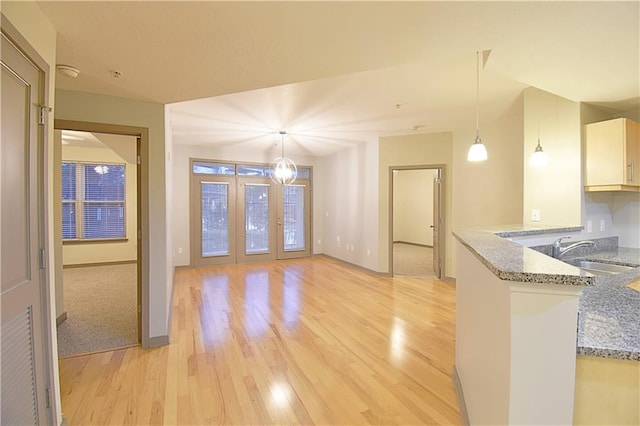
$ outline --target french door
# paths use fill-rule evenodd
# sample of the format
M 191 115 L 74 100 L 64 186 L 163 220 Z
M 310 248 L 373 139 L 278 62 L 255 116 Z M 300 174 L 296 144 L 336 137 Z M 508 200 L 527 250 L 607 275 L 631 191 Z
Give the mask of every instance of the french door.
M 238 228 L 236 232 L 237 238 L 237 262 L 242 263 L 246 262 L 275 260 L 277 251 L 277 225 L 274 216 L 277 210 L 276 185 L 268 178 L 237 178 L 238 194 L 236 201 L 238 208 Z
M 236 263 L 236 243 L 235 232 L 236 228 L 235 197 L 235 181 L 233 177 L 219 176 L 214 177 L 204 176 L 194 176 L 192 184 L 191 219 L 191 241 L 192 265 L 197 266 Z
M 191 190 L 191 260 L 192 266 L 200 266 L 275 260 L 310 256 L 310 233 L 311 179 L 299 179 L 292 185 L 277 185 L 266 176 L 267 166 L 250 166 L 251 175 L 246 171 L 248 166 L 227 165 L 223 168 L 216 166 L 207 168 L 200 162 L 192 162 L 192 167 Z M 208 173 L 212 171 L 225 173 Z
M 278 259 L 286 259 L 310 256 L 310 181 L 304 180 L 296 180 L 294 184 L 284 186 L 278 185 L 278 213 L 277 218 L 279 243 L 278 246 Z

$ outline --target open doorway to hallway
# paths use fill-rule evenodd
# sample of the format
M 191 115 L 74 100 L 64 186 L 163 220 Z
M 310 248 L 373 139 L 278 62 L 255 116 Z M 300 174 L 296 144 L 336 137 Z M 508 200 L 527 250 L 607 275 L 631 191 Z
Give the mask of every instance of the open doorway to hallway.
M 62 313 L 58 315 L 58 351 L 60 357 L 91 353 L 138 345 L 141 341 L 139 308 L 140 302 L 138 219 L 139 215 L 138 176 L 138 138 L 134 136 L 63 129 L 57 129 L 54 134 L 59 154 L 55 160 L 59 176 L 57 180 L 60 210 L 57 222 L 60 229 L 56 236 L 61 247 L 56 260 L 63 265 L 56 292 L 63 305 Z
M 441 243 L 441 234 L 443 213 L 441 209 L 442 203 L 442 192 L 441 188 L 443 169 L 438 166 L 423 166 L 425 167 L 393 168 L 391 182 L 391 227 L 392 235 L 390 252 L 391 256 L 392 276 L 442 276 Z

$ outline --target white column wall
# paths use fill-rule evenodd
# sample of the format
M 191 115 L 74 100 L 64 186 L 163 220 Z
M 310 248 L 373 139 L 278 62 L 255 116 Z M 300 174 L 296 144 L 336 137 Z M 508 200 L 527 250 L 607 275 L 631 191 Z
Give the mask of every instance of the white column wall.
M 456 300 L 456 344 L 455 365 L 460 381 L 470 424 L 573 424 L 578 301 L 581 287 L 502 281 L 494 274 L 465 246 L 456 241 L 458 265 Z

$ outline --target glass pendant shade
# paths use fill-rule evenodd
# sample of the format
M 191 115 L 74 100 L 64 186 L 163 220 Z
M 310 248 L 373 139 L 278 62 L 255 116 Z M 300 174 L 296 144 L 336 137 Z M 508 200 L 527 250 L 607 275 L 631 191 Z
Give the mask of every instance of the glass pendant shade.
M 483 161 L 487 160 L 488 156 L 487 151 L 485 146 L 480 138 L 478 134 L 474 143 L 470 147 L 468 153 L 467 160 L 471 162 L 476 162 Z
M 546 154 L 543 150 L 540 143 L 540 141 L 538 138 L 538 144 L 535 150 L 532 154 L 530 158 L 530 165 L 534 167 L 538 167 L 547 165 L 547 158 Z
M 282 155 L 274 160 L 270 165 L 270 173 L 269 175 L 273 182 L 282 185 L 290 185 L 297 179 L 297 168 L 295 164 L 292 160 L 285 157 L 284 152 L 284 139 L 285 131 L 280 131 L 282 138 Z
M 294 182 L 297 177 L 297 168 L 293 161 L 287 158 L 280 157 L 276 159 L 271 163 L 270 167 L 271 171 L 270 176 L 273 181 L 278 184 L 284 185 L 288 185 Z

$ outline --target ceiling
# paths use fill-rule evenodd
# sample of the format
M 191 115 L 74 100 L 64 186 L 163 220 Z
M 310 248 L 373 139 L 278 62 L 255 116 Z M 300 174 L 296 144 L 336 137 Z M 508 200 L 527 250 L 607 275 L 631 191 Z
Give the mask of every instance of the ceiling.
M 473 126 L 476 119 L 476 51 L 491 51 L 480 74 L 480 123 L 500 117 L 518 98 L 522 90 L 530 85 L 575 101 L 588 102 L 620 112 L 640 109 L 640 2 L 266 2 L 186 2 L 182 1 L 142 2 L 37 2 L 58 31 L 57 62 L 77 67 L 81 72 L 76 79 L 58 75 L 55 87 L 169 104 L 174 144 L 211 145 L 222 149 L 273 150 L 280 139 L 278 130 L 287 130 L 287 151 L 320 157 L 380 136 L 453 130 Z

